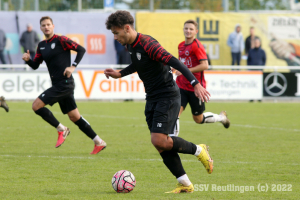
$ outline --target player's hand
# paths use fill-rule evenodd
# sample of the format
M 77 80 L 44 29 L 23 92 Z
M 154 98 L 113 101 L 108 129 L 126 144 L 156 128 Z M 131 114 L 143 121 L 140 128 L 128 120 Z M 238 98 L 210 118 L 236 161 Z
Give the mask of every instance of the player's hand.
M 121 78 L 121 73 L 113 69 L 109 68 L 107 69 L 105 69 L 104 73 L 107 79 L 109 79 L 109 77 L 116 78 L 114 79 L 118 78 Z
M 210 98 L 210 94 L 205 88 L 200 85 L 200 83 L 199 83 L 194 86 L 194 90 L 195 96 L 199 98 L 199 100 L 200 98 L 202 102 L 208 102 L 209 98 Z
M 175 73 L 177 77 L 178 76 L 182 75 L 182 73 L 181 72 L 177 70 Z
M 269 45 L 271 48 L 271 49 L 275 55 L 278 59 L 289 59 L 289 55 L 295 53 L 295 51 L 294 47 L 290 44 L 283 40 L 277 39 L 273 40 L 272 40 Z
M 74 66 L 70 66 L 72 67 L 67 67 L 64 72 L 63 75 L 66 76 L 68 77 L 66 78 L 70 78 L 76 67 Z
M 30 54 L 28 49 L 26 54 L 25 52 L 22 57 L 23 60 L 26 61 L 26 62 L 30 60 Z

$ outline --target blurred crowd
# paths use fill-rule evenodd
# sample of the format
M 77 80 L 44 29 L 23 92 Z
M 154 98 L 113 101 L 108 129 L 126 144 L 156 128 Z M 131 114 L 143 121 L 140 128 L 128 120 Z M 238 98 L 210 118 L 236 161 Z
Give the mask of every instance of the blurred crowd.
M 237 24 L 234 31 L 230 34 L 227 40 L 227 44 L 231 49 L 232 65 L 240 65 L 241 58 L 247 60 L 247 66 L 265 66 L 267 57 L 265 51 L 261 47 L 261 40 L 255 33 L 255 28 L 250 26 L 250 33 L 248 37 L 244 41 L 243 36 L 241 32 L 241 25 Z M 285 60 L 288 66 L 300 66 L 300 46 L 296 44 L 286 42 L 286 41 L 277 38 L 273 35 L 269 45 L 273 53 L 278 59 Z M 245 54 L 243 56 L 242 54 L 245 50 Z
M 21 35 L 20 40 L 20 44 L 24 52 L 25 52 L 28 50 L 29 50 L 31 59 L 33 59 L 35 55 L 36 49 L 37 46 L 40 40 L 36 31 L 34 31 L 32 26 L 31 24 L 27 24 L 26 29 Z M 2 64 L 6 64 L 8 63 L 4 54 L 4 50 L 7 42 L 7 37 L 6 39 L 5 33 L 1 28 L 0 30 L 0 59 Z
M 231 49 L 232 65 L 236 65 L 234 64 L 240 65 L 240 62 L 242 58 L 247 59 L 247 65 L 251 66 L 264 66 L 266 63 L 266 55 L 265 51 L 261 48 L 261 41 L 259 37 L 255 35 L 255 31 L 254 27 L 250 27 L 250 34 L 244 41 L 243 36 L 241 32 L 241 25 L 237 24 L 234 31 L 230 34 L 227 40 L 227 44 Z M 243 57 L 242 54 L 245 49 L 245 54 Z

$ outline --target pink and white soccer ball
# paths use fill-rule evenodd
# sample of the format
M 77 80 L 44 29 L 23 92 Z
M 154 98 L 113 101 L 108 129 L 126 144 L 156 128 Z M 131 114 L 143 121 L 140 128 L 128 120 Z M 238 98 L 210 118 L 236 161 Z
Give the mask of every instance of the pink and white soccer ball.
M 115 191 L 119 193 L 127 193 L 133 190 L 136 184 L 136 181 L 134 175 L 129 171 L 125 170 L 121 170 L 117 172 L 116 172 L 113 177 L 112 180 L 112 185 Z

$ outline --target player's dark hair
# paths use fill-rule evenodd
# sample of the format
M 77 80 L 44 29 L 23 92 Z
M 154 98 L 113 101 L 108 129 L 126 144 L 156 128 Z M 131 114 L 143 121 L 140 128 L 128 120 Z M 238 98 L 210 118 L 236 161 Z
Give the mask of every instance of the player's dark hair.
M 187 20 L 184 24 L 184 25 L 188 23 L 190 23 L 194 25 L 197 30 L 198 28 L 198 23 L 194 20 Z
M 133 28 L 134 23 L 134 19 L 130 12 L 126 11 L 119 10 L 114 13 L 111 14 L 108 18 L 106 22 L 106 27 L 109 31 L 113 26 L 121 28 L 125 25 L 128 24 Z
M 41 23 L 41 22 L 47 19 L 49 19 L 53 25 L 53 21 L 52 18 L 49 17 L 49 16 L 45 16 L 41 18 L 40 21 L 40 25 Z

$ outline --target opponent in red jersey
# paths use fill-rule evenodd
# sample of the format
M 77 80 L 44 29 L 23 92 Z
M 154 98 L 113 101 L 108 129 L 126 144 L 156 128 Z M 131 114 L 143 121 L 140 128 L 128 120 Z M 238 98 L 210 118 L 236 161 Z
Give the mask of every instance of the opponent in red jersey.
M 185 41 L 181 42 L 178 47 L 179 55 L 179 60 L 183 62 L 193 74 L 204 88 L 206 88 L 206 84 L 204 76 L 204 70 L 208 69 L 208 65 L 207 56 L 204 48 L 200 41 L 195 37 L 198 32 L 197 28 L 198 26 L 197 22 L 193 20 L 189 20 L 184 23 L 184 29 Z M 170 135 L 178 136 L 179 132 L 179 117 L 189 102 L 192 112 L 194 121 L 199 124 L 208 123 L 221 122 L 226 129 L 231 125 L 224 110 L 219 115 L 209 112 L 203 113 L 205 109 L 205 103 L 200 100 L 195 96 L 193 87 L 192 87 L 187 79 L 178 71 L 176 71 L 177 78 L 176 81 L 177 84 L 180 89 L 181 97 L 181 106 L 178 118 L 174 129 L 174 133 Z

